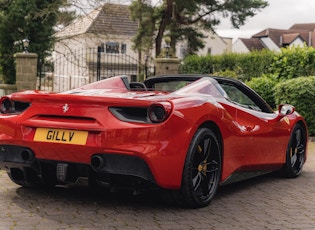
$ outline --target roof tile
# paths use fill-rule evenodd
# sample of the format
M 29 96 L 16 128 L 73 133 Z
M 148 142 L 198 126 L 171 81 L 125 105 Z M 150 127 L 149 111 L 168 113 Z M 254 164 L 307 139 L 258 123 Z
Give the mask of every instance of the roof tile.
M 102 6 L 95 9 L 85 16 L 79 18 L 69 25 L 62 30 L 56 33 L 55 36 L 59 38 L 72 37 L 86 33 L 102 34 L 119 35 L 125 35 L 134 36 L 136 33 L 138 27 L 138 23 L 136 21 L 132 21 L 130 17 L 131 16 L 128 5 L 111 4 L 107 3 Z

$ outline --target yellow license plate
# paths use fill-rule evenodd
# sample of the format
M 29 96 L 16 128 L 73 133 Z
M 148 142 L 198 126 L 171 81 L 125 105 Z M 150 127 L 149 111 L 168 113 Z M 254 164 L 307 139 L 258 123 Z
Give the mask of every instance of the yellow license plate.
M 88 133 L 87 131 L 69 130 L 57 129 L 41 128 L 37 128 L 35 134 L 34 139 L 32 140 L 37 141 L 45 142 L 60 143 L 68 144 L 85 145 L 86 143 Z

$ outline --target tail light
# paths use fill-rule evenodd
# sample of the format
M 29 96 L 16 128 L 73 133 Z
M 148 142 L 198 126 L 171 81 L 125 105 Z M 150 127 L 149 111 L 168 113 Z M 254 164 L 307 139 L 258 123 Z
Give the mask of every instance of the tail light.
M 13 105 L 13 103 L 9 97 L 2 97 L 0 101 L 1 105 L 0 111 L 2 112 L 0 113 L 10 113 L 14 110 Z
M 159 123 L 164 121 L 169 117 L 172 107 L 170 103 L 168 102 L 159 102 L 161 103 L 156 103 L 151 105 L 148 110 L 148 114 L 149 120 L 153 123 Z
M 0 100 L 0 112 L 4 114 L 17 114 L 22 112 L 28 108 L 30 104 L 31 103 L 26 102 L 16 101 L 12 100 L 11 98 L 7 96 L 3 96 Z
M 126 107 L 122 106 L 116 107 L 110 107 L 109 110 L 116 118 L 122 121 L 128 122 L 145 123 L 159 123 L 163 122 L 170 116 L 172 109 L 172 104 L 169 102 L 157 102 L 159 103 L 154 103 L 147 107 L 129 107 L 131 106 Z

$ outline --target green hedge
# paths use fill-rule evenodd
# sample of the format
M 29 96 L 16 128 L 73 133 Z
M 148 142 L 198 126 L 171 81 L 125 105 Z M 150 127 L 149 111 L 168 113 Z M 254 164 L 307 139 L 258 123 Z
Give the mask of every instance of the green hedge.
M 249 80 L 254 77 L 259 77 L 265 74 L 271 73 L 270 67 L 274 61 L 274 57 L 275 53 L 267 50 L 261 51 L 254 51 L 250 53 L 244 54 L 231 53 L 227 54 L 219 55 L 197 56 L 195 55 L 186 57 L 180 67 L 180 72 L 183 73 L 217 74 L 229 72 L 233 72 L 237 75 L 239 79 L 244 81 Z
M 245 82 L 245 83 L 260 95 L 273 109 L 276 109 L 277 107 L 276 101 L 275 100 L 274 89 L 278 82 L 278 80 L 276 76 L 272 75 L 263 75 L 262 77 L 254 78 L 253 78 L 249 81 Z
M 315 108 L 314 104 L 315 100 L 315 76 L 308 77 L 301 77 L 288 80 L 280 82 L 276 85 L 274 89 L 275 101 L 278 104 L 282 104 L 287 103 L 293 105 L 296 109 L 305 119 L 307 123 L 309 130 L 309 134 L 313 136 L 315 135 Z
M 243 81 L 248 81 L 253 78 L 260 77 L 264 75 L 273 75 L 282 80 L 294 78 L 302 76 L 315 76 L 315 48 L 306 46 L 304 47 L 294 47 L 282 48 L 280 53 L 267 50 L 255 51 L 244 54 L 232 53 L 219 55 L 199 56 L 189 56 L 183 60 L 180 70 L 181 73 L 192 73 L 215 74 L 230 72 L 230 73 L 234 72 L 238 77 L 237 78 Z
M 245 83 L 253 89 L 265 99 L 267 103 L 271 105 L 275 110 L 278 104 L 289 104 L 294 105 L 296 109 L 305 119 L 307 123 L 309 130 L 309 134 L 313 136 L 315 135 L 315 106 L 313 106 L 315 99 L 315 76 L 305 77 L 300 77 L 287 80 L 279 80 L 274 76 L 265 76 L 258 78 L 254 78 Z
M 313 47 L 309 47 L 305 46 L 306 47 L 297 47 L 283 48 L 280 53 L 276 53 L 274 56 L 274 60 L 270 67 L 273 74 L 277 75 L 279 79 L 285 80 L 303 76 L 315 76 L 315 50 Z

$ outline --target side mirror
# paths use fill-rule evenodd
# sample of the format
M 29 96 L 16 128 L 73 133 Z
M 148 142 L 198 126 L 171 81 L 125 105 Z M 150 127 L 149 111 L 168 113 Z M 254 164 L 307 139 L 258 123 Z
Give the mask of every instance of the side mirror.
M 291 105 L 287 104 L 283 104 L 281 105 L 278 106 L 277 116 L 273 119 L 269 121 L 277 122 L 281 120 L 281 119 L 287 115 L 290 115 L 294 113 L 295 111 L 295 107 Z
M 283 105 L 279 105 L 278 108 L 278 116 L 283 117 L 287 115 L 293 114 L 295 110 L 295 107 L 291 105 L 287 104 L 281 104 Z

